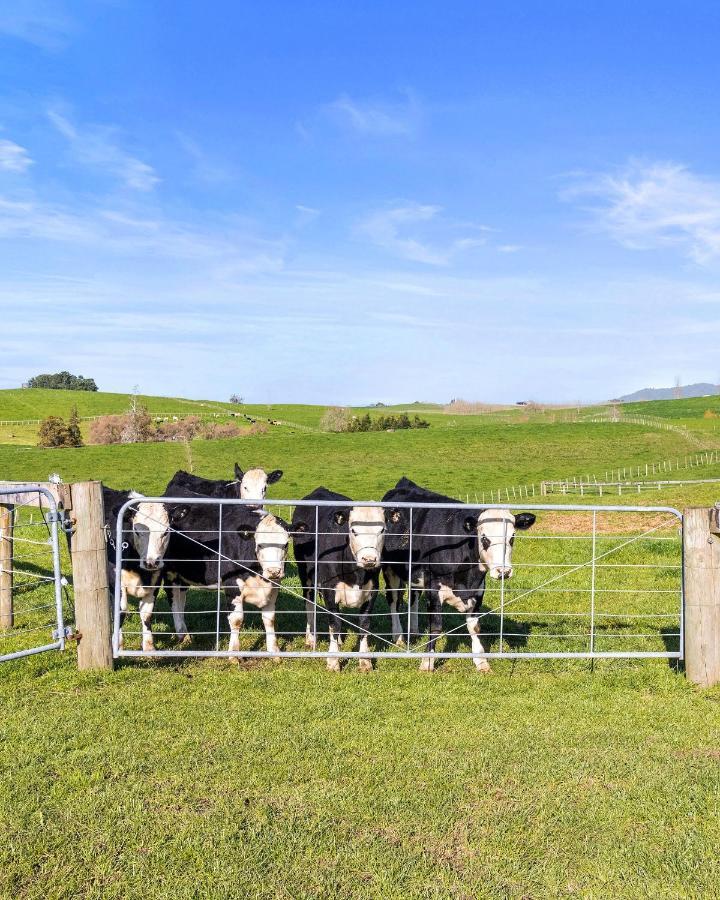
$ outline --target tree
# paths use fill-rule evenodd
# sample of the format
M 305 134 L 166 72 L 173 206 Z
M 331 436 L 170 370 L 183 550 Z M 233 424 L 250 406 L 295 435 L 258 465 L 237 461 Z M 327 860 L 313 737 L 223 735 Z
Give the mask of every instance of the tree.
M 61 372 L 49 374 L 49 373 L 37 375 L 30 379 L 27 383 L 27 388 L 37 388 L 90 391 L 97 391 L 98 389 L 94 379 L 84 377 L 80 375 L 74 375 L 65 370 Z
M 125 421 L 121 436 L 121 443 L 133 443 L 148 442 L 154 440 L 156 431 L 152 418 L 144 406 L 139 406 L 133 401 L 133 408 L 125 415 Z
M 229 399 L 230 404 L 243 405 L 244 403 L 244 398 L 237 394 L 232 394 Z
M 77 407 L 73 405 L 67 424 L 67 446 L 76 447 L 83 447 L 82 436 L 80 426 L 80 418 L 78 412 Z
M 47 416 L 41 423 L 38 435 L 38 446 L 45 448 L 55 448 L 68 446 L 68 429 L 66 424 L 62 418 L 57 416 Z

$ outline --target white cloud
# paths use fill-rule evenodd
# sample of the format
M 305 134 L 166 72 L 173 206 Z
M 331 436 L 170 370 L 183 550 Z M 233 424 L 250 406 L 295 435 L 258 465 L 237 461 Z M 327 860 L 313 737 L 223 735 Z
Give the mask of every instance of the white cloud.
M 0 170 L 20 173 L 26 171 L 33 162 L 25 148 L 7 139 L 0 139 Z
M 420 113 L 418 104 L 412 95 L 408 94 L 403 102 L 390 103 L 374 100 L 356 100 L 344 94 L 325 107 L 326 112 L 339 123 L 362 135 L 371 136 L 410 136 L 415 133 L 419 125 Z
M 401 258 L 436 266 L 447 266 L 458 253 L 486 244 L 484 233 L 489 229 L 482 226 L 449 223 L 440 219 L 441 207 L 411 203 L 374 212 L 359 224 L 358 230 L 378 246 Z M 448 237 L 447 232 L 456 232 L 458 228 L 470 230 L 472 234 L 454 238 Z M 445 236 L 441 243 L 436 237 L 430 237 L 428 226 L 432 226 L 433 236 L 439 231 Z M 408 229 L 423 232 L 422 237 L 407 234 Z
M 153 167 L 131 155 L 119 147 L 113 140 L 114 132 L 111 128 L 89 127 L 83 130 L 78 129 L 70 120 L 55 109 L 50 109 L 47 114 L 53 125 L 68 141 L 77 160 L 82 163 L 96 167 L 120 179 L 127 187 L 144 192 L 151 191 L 160 180 Z
M 57 3 L 50 0 L 9 0 L 0 11 L 0 33 L 26 42 L 47 50 L 57 50 L 63 47 L 75 29 L 75 25 L 71 18 L 62 11 Z
M 619 173 L 596 176 L 565 192 L 564 197 L 573 199 L 582 195 L 598 197 L 603 205 L 593 210 L 599 226 L 625 247 L 636 249 L 676 248 L 697 262 L 704 263 L 720 255 L 720 180 L 696 175 L 686 166 L 671 162 L 642 162 L 634 161 Z

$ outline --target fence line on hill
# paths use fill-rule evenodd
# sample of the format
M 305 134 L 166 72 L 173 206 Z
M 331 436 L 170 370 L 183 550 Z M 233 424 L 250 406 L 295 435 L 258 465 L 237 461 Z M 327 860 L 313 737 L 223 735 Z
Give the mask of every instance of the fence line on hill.
M 545 496 L 549 493 L 577 493 L 582 495 L 593 492 L 595 486 L 616 485 L 620 483 L 630 491 L 634 488 L 637 493 L 637 485 L 640 478 L 645 477 L 643 484 L 647 483 L 658 490 L 658 481 L 668 483 L 701 483 L 696 481 L 679 479 L 674 482 L 652 478 L 651 476 L 699 468 L 720 463 L 720 450 L 712 450 L 657 462 L 610 469 L 605 471 L 604 477 L 594 474 L 576 475 L 552 480 L 548 479 L 540 482 L 492 489 L 478 493 L 466 493 L 466 500 L 484 503 L 508 502 Z

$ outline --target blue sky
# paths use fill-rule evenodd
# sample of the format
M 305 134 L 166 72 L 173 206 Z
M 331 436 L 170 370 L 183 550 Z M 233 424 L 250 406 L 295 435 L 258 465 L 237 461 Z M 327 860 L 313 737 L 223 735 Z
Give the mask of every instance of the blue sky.
M 393 2 L 134 2 L 130 0 L 0 0 L 0 387 L 17 386 L 33 373 L 66 369 L 95 377 L 102 389 L 225 399 L 235 391 L 250 401 L 354 403 L 427 399 L 594 401 L 650 385 L 720 379 L 716 348 L 720 330 L 720 120 L 717 109 L 719 6 L 708 2 Z

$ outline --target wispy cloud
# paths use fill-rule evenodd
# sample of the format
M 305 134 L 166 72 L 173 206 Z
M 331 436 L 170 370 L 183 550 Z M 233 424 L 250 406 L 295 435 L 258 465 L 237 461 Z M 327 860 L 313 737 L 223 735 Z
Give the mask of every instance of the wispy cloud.
M 456 224 L 442 220 L 440 215 L 442 211 L 439 206 L 410 203 L 374 212 L 359 223 L 358 231 L 370 239 L 374 244 L 401 258 L 434 266 L 446 266 L 460 252 L 483 245 L 487 241 L 484 232 L 490 230 L 483 226 Z M 453 238 L 447 238 L 447 231 L 457 231 L 459 227 L 469 230 L 469 234 Z M 428 234 L 429 225 L 445 234 L 444 242 Z M 418 237 L 417 231 L 424 232 Z
M 133 215 L 125 211 L 98 207 L 70 208 L 35 198 L 18 200 L 0 197 L 0 237 L 10 239 L 29 239 L 67 245 L 73 248 L 91 247 L 99 253 L 105 252 L 118 256 L 174 259 L 188 264 L 203 261 L 226 279 L 259 271 L 276 271 L 283 266 L 284 247 L 282 242 L 263 239 L 251 233 L 249 229 L 227 218 L 203 227 L 198 223 L 190 225 L 161 216 L 149 217 L 141 212 Z
M 582 179 L 562 195 L 567 199 L 590 196 L 599 198 L 601 205 L 591 209 L 597 224 L 623 246 L 636 249 L 651 249 L 674 247 L 697 262 L 706 263 L 720 255 L 720 180 L 698 175 L 685 166 L 674 162 L 649 162 L 633 161 L 621 171 Z
M 176 135 L 178 142 L 192 162 L 192 172 L 197 179 L 209 185 L 217 185 L 231 180 L 233 175 L 227 166 L 219 162 L 210 154 L 193 138 L 181 131 L 177 131 Z
M 350 129 L 357 134 L 368 136 L 410 136 L 416 132 L 420 123 L 420 106 L 413 94 L 407 92 L 404 99 L 398 102 L 391 102 L 379 100 L 358 100 L 344 94 L 324 107 L 324 111 L 339 124 Z
M 75 126 L 67 117 L 55 109 L 49 109 L 47 116 L 60 134 L 67 139 L 74 155 L 80 163 L 95 167 L 119 179 L 129 188 L 144 192 L 151 191 L 160 180 L 153 167 L 131 155 L 117 145 L 115 130 L 107 127 L 90 126 L 82 129 Z
M 50 0 L 12 0 L 0 7 L 0 33 L 47 50 L 57 50 L 62 48 L 76 29 L 74 21 L 60 8 L 59 4 Z
M 25 148 L 7 139 L 0 139 L 0 170 L 18 173 L 24 172 L 32 165 L 33 161 Z

